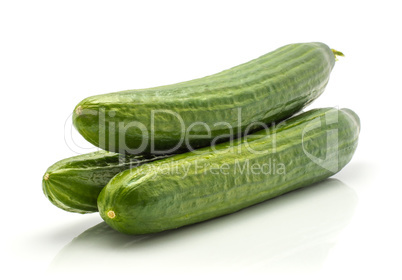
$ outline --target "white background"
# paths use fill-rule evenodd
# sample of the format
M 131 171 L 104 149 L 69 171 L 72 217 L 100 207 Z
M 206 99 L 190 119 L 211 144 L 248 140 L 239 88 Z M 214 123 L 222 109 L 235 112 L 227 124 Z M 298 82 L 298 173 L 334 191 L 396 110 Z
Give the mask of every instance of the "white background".
M 50 278 L 73 274 L 77 279 L 86 274 L 102 279 L 124 274 L 133 278 L 150 276 L 171 277 L 175 276 L 243 278 L 249 274 L 273 275 L 299 278 L 342 279 L 401 279 L 402 246 L 401 242 L 402 186 L 400 178 L 401 154 L 401 33 L 402 21 L 396 1 L 117 1 L 2 1 L 0 5 L 1 162 L 1 251 L 0 273 L 5 275 Z M 75 105 L 87 96 L 121 90 L 157 86 L 196 78 L 215 73 L 255 58 L 287 43 L 320 41 L 346 54 L 336 64 L 325 93 L 308 108 L 334 106 L 352 108 L 361 118 L 362 127 L 359 146 L 351 162 L 331 180 L 250 208 L 239 213 L 183 229 L 144 238 L 124 236 L 108 229 L 97 214 L 83 215 L 68 213 L 53 206 L 42 193 L 41 180 L 46 168 L 60 159 L 93 150 L 74 130 L 71 138 L 71 113 Z

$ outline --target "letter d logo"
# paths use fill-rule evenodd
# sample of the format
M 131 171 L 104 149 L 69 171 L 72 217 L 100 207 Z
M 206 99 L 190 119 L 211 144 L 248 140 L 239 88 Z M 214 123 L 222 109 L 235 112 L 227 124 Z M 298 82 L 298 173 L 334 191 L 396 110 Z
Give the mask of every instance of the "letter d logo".
M 305 142 L 310 144 L 315 140 L 310 137 L 306 137 L 305 134 L 313 130 L 322 126 L 322 117 L 313 120 L 305 126 L 302 135 L 302 145 L 304 153 L 314 162 L 318 165 L 334 173 L 339 172 L 338 161 L 338 153 L 339 149 L 338 142 L 338 129 L 336 125 L 334 129 L 327 130 L 327 140 L 325 152 L 325 158 L 320 158 L 314 155 L 307 151 L 305 147 Z M 324 116 L 325 124 L 329 126 L 329 125 L 338 123 L 338 110 L 334 108 L 327 111 Z M 317 152 L 321 154 L 321 150 Z

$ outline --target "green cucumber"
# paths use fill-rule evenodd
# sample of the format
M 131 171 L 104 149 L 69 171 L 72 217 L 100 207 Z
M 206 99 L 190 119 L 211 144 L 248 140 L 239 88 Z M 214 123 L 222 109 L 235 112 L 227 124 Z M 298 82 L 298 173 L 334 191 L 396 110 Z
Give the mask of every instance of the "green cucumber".
M 164 156 L 132 156 L 128 155 L 123 157 L 122 155 L 105 151 L 98 151 L 90 153 L 71 157 L 57 162 L 48 168 L 43 177 L 42 184 L 43 191 L 46 197 L 56 206 L 66 211 L 78 213 L 89 213 L 98 211 L 97 204 L 97 198 L 101 190 L 110 180 L 114 176 L 120 172 L 163 157 Z
M 357 146 L 360 124 L 358 116 L 349 109 L 324 108 L 311 110 L 289 119 L 276 126 L 257 132 L 246 137 L 174 156 L 146 164 L 134 169 L 124 171 L 116 175 L 101 192 L 98 198 L 99 215 L 113 228 L 126 234 L 142 234 L 162 231 L 177 228 L 235 212 L 249 206 L 314 183 L 329 177 L 341 170 L 351 159 Z
M 259 123 L 272 123 L 285 119 L 298 112 L 322 94 L 328 82 L 331 71 L 335 63 L 335 55 L 342 55 L 321 42 L 287 45 L 251 61 L 213 75 L 181 83 L 145 89 L 129 90 L 92 96 L 85 99 L 76 106 L 73 115 L 74 126 L 84 138 L 97 147 L 114 152 L 136 154 L 164 154 L 187 151 L 237 138 L 247 131 L 256 131 Z

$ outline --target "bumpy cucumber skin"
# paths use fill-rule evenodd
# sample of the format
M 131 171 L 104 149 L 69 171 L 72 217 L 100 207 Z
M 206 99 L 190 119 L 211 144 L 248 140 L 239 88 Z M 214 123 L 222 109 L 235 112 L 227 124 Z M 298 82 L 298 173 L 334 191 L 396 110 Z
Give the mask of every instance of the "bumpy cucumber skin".
M 341 110 L 325 108 L 312 110 L 289 119 L 274 128 L 251 134 L 249 138 L 237 139 L 232 145 L 228 142 L 156 161 L 133 170 L 126 170 L 116 175 L 101 192 L 98 198 L 98 206 L 101 217 L 113 228 L 123 233 L 132 234 L 142 234 L 162 231 L 177 228 L 235 212 L 249 206 L 314 183 L 329 177 L 341 170 L 351 159 L 357 146 L 360 122 L 356 114 L 347 108 Z M 237 160 L 242 167 L 248 161 L 250 166 L 271 162 L 284 163 L 287 172 L 267 174 L 251 172 L 235 174 Z M 230 173 L 212 172 L 208 168 L 212 166 L 222 167 L 225 163 Z M 311 157 L 326 159 L 326 166 L 317 164 L 318 160 L 314 161 Z M 186 175 L 183 167 L 189 168 Z M 264 154 L 254 153 L 258 150 Z M 178 169 L 183 172 L 173 172 Z M 108 215 L 113 210 L 113 216 Z
M 213 75 L 180 83 L 146 89 L 130 90 L 88 97 L 78 104 L 73 113 L 73 123 L 81 135 L 91 143 L 103 149 L 115 152 L 136 154 L 147 153 L 160 154 L 186 151 L 214 144 L 213 140 L 219 135 L 219 142 L 228 141 L 234 135 L 240 136 L 245 130 L 256 131 L 255 127 L 249 125 L 256 122 L 271 123 L 285 119 L 298 112 L 322 94 L 328 82 L 331 71 L 335 63 L 335 56 L 331 49 L 323 43 L 314 42 L 287 45 L 251 61 Z M 183 139 L 187 129 L 191 135 L 200 135 L 201 137 L 189 137 L 189 146 Z M 197 122 L 204 124 L 192 125 Z
M 117 173 L 157 159 L 164 158 L 163 156 L 151 156 L 147 157 L 141 156 L 122 156 L 115 153 L 104 151 L 98 151 L 90 153 L 71 157 L 57 162 L 47 169 L 42 180 L 42 188 L 45 195 L 54 205 L 66 211 L 84 214 L 98 211 L 97 204 L 97 197 L 102 189 Z

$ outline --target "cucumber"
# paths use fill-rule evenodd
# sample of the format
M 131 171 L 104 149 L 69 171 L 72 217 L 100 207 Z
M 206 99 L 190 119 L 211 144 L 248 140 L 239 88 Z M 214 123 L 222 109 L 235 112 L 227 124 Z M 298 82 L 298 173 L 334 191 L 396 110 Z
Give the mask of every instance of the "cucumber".
M 335 63 L 335 55 L 342 55 L 321 42 L 287 45 L 251 61 L 213 75 L 181 83 L 145 89 L 129 90 L 92 96 L 81 101 L 75 108 L 73 114 L 73 123 L 81 135 L 92 144 L 103 149 L 124 154 L 164 154 L 184 152 L 240 137 L 243 133 L 260 129 L 259 123 L 272 123 L 285 119 L 298 112 L 322 94 L 328 82 L 331 71 Z
M 322 180 L 331 176 L 343 168 L 351 159 L 357 146 L 360 124 L 359 118 L 353 111 L 346 109 L 323 108 L 311 110 L 282 122 L 277 125 L 231 142 L 227 142 L 145 164 L 137 168 L 126 170 L 114 176 L 98 196 L 99 215 L 113 228 L 126 234 L 142 234 L 162 231 L 177 228 L 232 213 L 252 205 Z
M 46 197 L 56 206 L 66 211 L 85 214 L 84 213 L 98 212 L 97 203 L 97 198 L 101 190 L 110 180 L 114 176 L 120 172 L 163 157 L 164 156 L 132 156 L 128 155 L 124 156 L 118 154 L 105 151 L 97 151 L 90 153 L 76 156 L 61 160 L 48 168 L 43 177 L 42 184 L 43 191 Z

